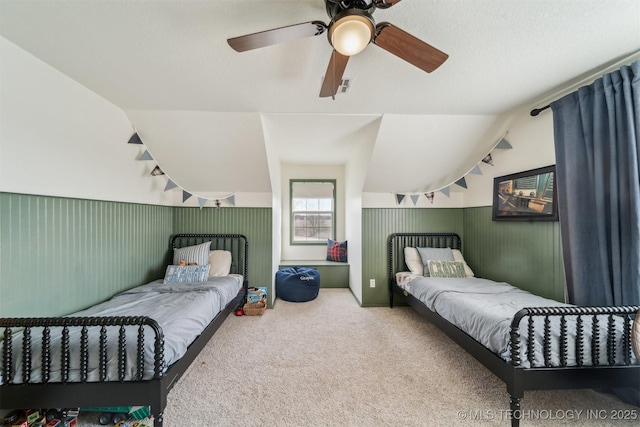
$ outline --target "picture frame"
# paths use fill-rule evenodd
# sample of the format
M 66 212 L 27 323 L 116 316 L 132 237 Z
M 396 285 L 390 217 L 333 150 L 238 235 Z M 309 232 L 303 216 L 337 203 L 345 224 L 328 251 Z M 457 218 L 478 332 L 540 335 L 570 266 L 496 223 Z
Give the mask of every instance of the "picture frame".
M 551 165 L 522 172 L 494 178 L 493 199 L 493 209 L 492 220 L 497 221 L 558 221 L 557 196 L 555 165 Z

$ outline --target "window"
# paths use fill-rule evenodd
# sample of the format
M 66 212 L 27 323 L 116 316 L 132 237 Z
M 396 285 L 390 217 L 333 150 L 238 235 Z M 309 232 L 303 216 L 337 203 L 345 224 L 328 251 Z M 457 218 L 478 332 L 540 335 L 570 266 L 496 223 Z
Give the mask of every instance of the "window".
M 334 239 L 335 221 L 335 180 L 290 180 L 291 212 L 291 244 L 326 244 L 327 239 Z

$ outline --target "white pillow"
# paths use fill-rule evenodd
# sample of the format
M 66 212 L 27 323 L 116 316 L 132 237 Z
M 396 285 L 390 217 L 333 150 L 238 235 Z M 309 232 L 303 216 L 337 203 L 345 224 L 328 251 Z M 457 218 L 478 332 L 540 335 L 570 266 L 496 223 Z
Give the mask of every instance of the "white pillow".
M 232 260 L 232 256 L 230 251 L 218 250 L 213 250 L 209 252 L 209 262 L 210 268 L 209 273 L 209 277 L 216 277 L 225 276 L 229 275 L 231 267 Z
M 462 254 L 459 250 L 455 249 L 452 249 L 453 256 L 455 261 L 459 261 L 463 263 L 465 271 L 466 277 L 474 277 L 474 274 L 466 262 Z
M 409 269 L 411 273 L 422 276 L 423 274 L 423 265 L 422 260 L 416 247 L 404 247 L 404 253 L 405 263 Z

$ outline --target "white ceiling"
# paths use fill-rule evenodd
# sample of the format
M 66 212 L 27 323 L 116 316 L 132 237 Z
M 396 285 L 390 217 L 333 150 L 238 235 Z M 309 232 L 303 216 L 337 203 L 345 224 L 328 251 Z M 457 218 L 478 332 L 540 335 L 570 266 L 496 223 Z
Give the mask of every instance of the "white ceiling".
M 271 191 L 265 145 L 270 143 L 283 163 L 345 164 L 354 153 L 354 146 L 369 145 L 373 152 L 364 192 L 402 192 L 436 190 L 465 173 L 499 137 L 506 113 L 529 106 L 596 69 L 640 50 L 640 0 L 405 0 L 387 10 L 375 10 L 376 22 L 389 21 L 450 55 L 448 61 L 429 75 L 372 44 L 350 60 L 344 76 L 353 78 L 350 91 L 333 99 L 317 96 L 332 51 L 325 35 L 242 53 L 235 52 L 225 43 L 227 38 L 311 20 L 328 21 L 323 0 L 214 0 L 142 1 L 64 0 L 48 1 L 0 0 L 0 35 L 29 52 L 124 110 L 146 145 L 164 169 L 185 188 L 209 192 Z M 222 166 L 202 177 L 186 158 L 193 147 L 206 159 L 214 159 Z M 417 165 L 436 148 L 443 159 L 437 166 L 417 172 Z M 380 173 L 399 161 L 406 166 L 397 174 Z M 234 164 L 236 173 L 225 175 Z

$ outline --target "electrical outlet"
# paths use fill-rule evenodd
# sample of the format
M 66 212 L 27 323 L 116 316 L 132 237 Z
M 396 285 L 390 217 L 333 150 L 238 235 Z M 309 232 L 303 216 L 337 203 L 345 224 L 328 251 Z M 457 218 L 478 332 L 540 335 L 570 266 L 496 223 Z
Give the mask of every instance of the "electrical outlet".
M 371 288 L 375 288 L 376 284 L 375 283 L 375 279 L 370 279 L 370 286 Z

